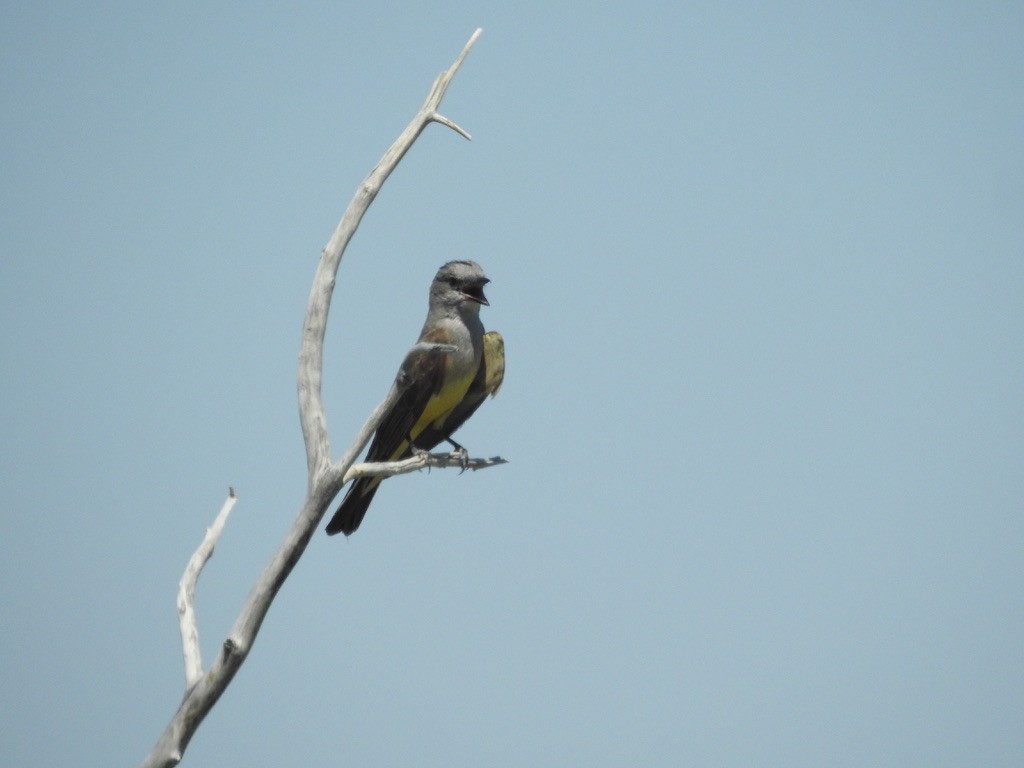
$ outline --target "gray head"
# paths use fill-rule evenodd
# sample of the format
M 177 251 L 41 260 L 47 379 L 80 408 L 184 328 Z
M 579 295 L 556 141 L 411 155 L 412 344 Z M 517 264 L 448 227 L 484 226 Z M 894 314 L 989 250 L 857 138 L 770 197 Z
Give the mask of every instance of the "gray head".
M 479 309 L 478 305 L 490 305 L 483 292 L 484 285 L 490 282 L 477 263 L 467 260 L 459 260 L 446 263 L 438 270 L 430 289 L 430 306 L 458 307 L 464 305 Z

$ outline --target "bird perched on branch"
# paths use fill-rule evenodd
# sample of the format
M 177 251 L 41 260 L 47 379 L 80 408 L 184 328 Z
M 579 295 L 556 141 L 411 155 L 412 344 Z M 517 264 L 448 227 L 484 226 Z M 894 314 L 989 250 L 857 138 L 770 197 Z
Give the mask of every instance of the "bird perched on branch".
M 480 305 L 489 305 L 482 288 L 489 282 L 478 263 L 466 260 L 448 262 L 440 268 L 431 284 L 427 317 L 417 342 L 407 354 L 396 379 L 401 393 L 397 401 L 383 417 L 366 456 L 368 462 L 397 461 L 411 456 L 415 450 L 430 450 L 443 441 L 449 441 L 457 450 L 465 450 L 450 437 L 477 409 L 487 396 L 496 394 L 504 377 L 504 344 L 501 335 L 495 331 L 485 332 L 479 316 Z M 340 532 L 348 536 L 358 528 L 383 478 L 363 477 L 354 481 L 325 529 L 329 536 Z

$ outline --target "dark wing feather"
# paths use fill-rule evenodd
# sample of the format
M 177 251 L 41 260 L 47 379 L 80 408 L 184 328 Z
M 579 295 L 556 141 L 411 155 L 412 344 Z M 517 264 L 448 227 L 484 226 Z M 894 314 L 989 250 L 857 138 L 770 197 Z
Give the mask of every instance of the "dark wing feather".
M 407 356 L 398 374 L 398 385 L 403 388 L 395 405 L 386 415 L 379 426 L 366 457 L 366 461 L 393 461 L 412 454 L 407 443 L 410 431 L 422 414 L 431 398 L 441 391 L 444 382 L 447 356 L 442 353 L 414 349 Z
M 444 353 L 416 346 L 405 358 L 396 380 L 401 390 L 398 400 L 384 417 L 376 432 L 366 456 L 368 462 L 393 461 L 412 455 L 407 441 L 410 432 L 432 396 L 438 393 L 443 386 L 447 357 Z M 348 536 L 358 528 L 381 482 L 380 477 L 363 477 L 353 482 L 340 505 L 326 527 L 326 532 L 331 535 L 341 532 Z M 443 342 L 425 337 L 422 341 L 437 343 Z

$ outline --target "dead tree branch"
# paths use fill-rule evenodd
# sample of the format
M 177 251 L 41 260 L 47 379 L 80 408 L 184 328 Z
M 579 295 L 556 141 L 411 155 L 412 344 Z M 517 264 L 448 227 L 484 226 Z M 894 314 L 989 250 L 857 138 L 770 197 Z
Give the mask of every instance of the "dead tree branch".
M 456 468 L 475 471 L 506 463 L 508 461 L 498 456 L 489 458 L 469 458 L 463 453 L 457 451 L 448 453 L 433 453 L 423 452 L 402 460 L 387 462 L 371 462 L 352 465 L 345 476 L 345 482 L 366 476 L 376 476 L 389 477 L 418 471 L 424 468 Z
M 194 607 L 196 583 L 203 568 L 212 555 L 230 512 L 236 503 L 237 499 L 233 488 L 229 488 L 229 494 L 211 527 L 207 529 L 203 541 L 190 559 L 179 583 L 177 606 L 182 643 L 186 682 L 186 690 L 192 688 L 202 675 L 202 665 L 198 634 L 198 627 Z
M 475 469 L 500 463 L 501 459 L 469 460 L 456 454 L 422 454 L 390 467 L 352 466 L 400 392 L 394 384 L 383 402 L 378 406 L 339 461 L 331 462 L 327 423 L 321 395 L 324 338 L 333 290 L 342 255 L 368 208 L 395 167 L 430 122 L 441 123 L 468 139 L 470 134 L 437 111 L 449 85 L 482 30 L 475 31 L 453 64 L 436 78 L 422 107 L 357 189 L 320 258 L 309 297 L 300 348 L 298 378 L 299 413 L 307 456 L 308 478 L 307 494 L 291 528 L 253 587 L 211 667 L 203 673 L 193 605 L 196 581 L 216 542 L 235 498 L 233 492 L 186 568 L 180 586 L 178 602 L 187 685 L 183 701 L 142 765 L 148 767 L 177 765 L 195 732 L 244 662 L 274 598 L 302 554 L 325 513 L 345 481 L 361 472 L 387 475 L 403 473 L 424 466 L 462 466 Z

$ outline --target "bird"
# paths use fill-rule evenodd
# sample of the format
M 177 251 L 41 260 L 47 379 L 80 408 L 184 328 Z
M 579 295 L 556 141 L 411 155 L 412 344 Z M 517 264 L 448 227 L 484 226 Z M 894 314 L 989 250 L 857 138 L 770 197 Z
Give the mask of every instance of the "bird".
M 384 414 L 366 455 L 367 462 L 395 461 L 409 457 L 416 451 L 430 450 L 443 441 L 448 441 L 460 452 L 465 450 L 450 437 L 479 407 L 489 394 L 493 396 L 502 385 L 504 374 L 504 340 L 497 331 L 485 332 L 479 316 L 481 306 L 490 306 L 482 288 L 490 281 L 476 261 L 456 260 L 444 264 L 437 272 L 430 286 L 427 316 L 416 344 L 407 352 L 396 378 L 400 393 L 394 405 Z M 343 532 L 347 537 L 358 529 L 383 477 L 362 477 L 354 481 L 326 527 L 328 536 Z

